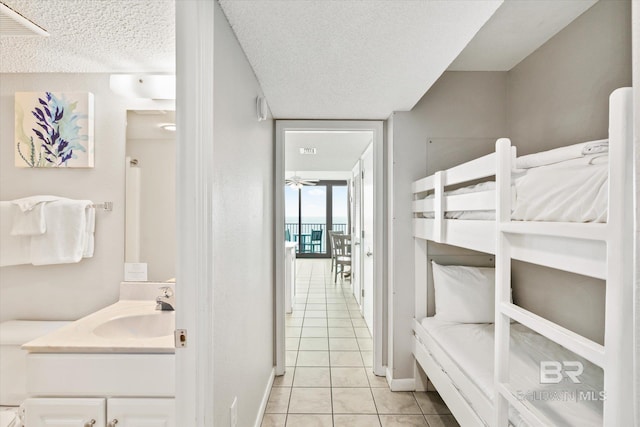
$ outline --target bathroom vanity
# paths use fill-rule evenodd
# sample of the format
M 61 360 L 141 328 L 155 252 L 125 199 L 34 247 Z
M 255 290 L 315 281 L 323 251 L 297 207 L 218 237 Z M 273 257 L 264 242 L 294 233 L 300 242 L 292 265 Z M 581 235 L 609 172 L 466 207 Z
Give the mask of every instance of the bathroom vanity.
M 175 427 L 175 346 L 174 342 L 175 312 L 156 310 L 156 300 L 148 298 L 122 299 L 116 303 L 24 345 L 23 349 L 29 351 L 27 358 L 27 390 L 30 397 L 25 402 L 25 424 L 30 427 L 58 426 L 63 427 Z M 151 291 L 157 293 L 157 285 Z

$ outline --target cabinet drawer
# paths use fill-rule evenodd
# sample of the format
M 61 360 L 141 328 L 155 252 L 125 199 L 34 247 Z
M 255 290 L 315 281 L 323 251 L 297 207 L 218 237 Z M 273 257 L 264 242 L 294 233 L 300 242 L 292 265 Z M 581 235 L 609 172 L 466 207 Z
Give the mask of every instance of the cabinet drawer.
M 26 412 L 25 425 L 31 427 L 105 427 L 106 400 L 101 398 L 33 398 L 25 400 L 25 410 Z

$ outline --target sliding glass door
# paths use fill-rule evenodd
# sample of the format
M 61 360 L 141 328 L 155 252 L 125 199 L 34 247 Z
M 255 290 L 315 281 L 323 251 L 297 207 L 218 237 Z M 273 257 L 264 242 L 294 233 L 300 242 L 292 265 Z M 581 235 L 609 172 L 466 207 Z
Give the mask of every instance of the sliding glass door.
M 285 238 L 289 241 L 294 241 L 298 243 L 297 249 L 298 257 L 303 257 L 317 258 L 330 257 L 331 251 L 328 235 L 328 230 L 347 232 L 348 228 L 348 204 L 347 185 L 346 181 L 319 181 L 315 186 L 303 186 L 299 188 L 285 187 L 285 213 L 286 217 L 285 232 Z

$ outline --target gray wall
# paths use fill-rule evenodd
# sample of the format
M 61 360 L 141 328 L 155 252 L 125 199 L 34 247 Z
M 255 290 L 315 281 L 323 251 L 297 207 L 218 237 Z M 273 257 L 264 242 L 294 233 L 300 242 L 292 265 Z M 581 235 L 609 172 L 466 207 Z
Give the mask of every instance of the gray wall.
M 97 212 L 94 257 L 72 264 L 45 266 L 13 266 L 0 268 L 0 321 L 11 319 L 74 320 L 112 303 L 118 299 L 119 285 L 123 278 L 124 246 L 124 204 L 126 117 L 126 109 L 172 109 L 173 102 L 161 102 L 146 100 L 127 100 L 116 95 L 109 89 L 109 74 L 57 74 L 0 74 L 0 200 L 9 200 L 39 194 L 49 194 L 78 199 L 89 199 L 95 202 L 111 201 L 115 204 L 112 212 Z M 14 94 L 18 91 L 86 91 L 94 93 L 95 117 L 95 167 L 90 169 L 24 169 L 14 167 Z M 1 221 L 10 220 L 3 217 Z
M 611 92 L 617 88 L 631 85 L 631 1 L 601 0 L 508 73 L 508 115 L 509 135 L 521 155 L 588 140 L 606 138 L 608 134 L 608 99 Z M 581 276 L 554 272 L 540 267 L 515 263 L 514 268 L 514 300 L 522 306 L 598 342 L 604 342 L 604 282 Z
M 490 151 L 492 144 L 484 144 L 486 137 L 496 138 L 506 133 L 506 114 L 504 100 L 506 88 L 506 73 L 494 72 L 446 72 L 432 87 L 411 112 L 394 112 L 390 125 L 393 133 L 392 150 L 393 162 L 391 235 L 392 255 L 390 262 L 392 266 L 391 277 L 393 284 L 393 359 L 392 374 L 394 379 L 413 378 L 413 362 L 411 352 L 411 324 L 414 308 L 414 267 L 411 206 L 412 199 L 411 182 L 427 174 L 428 138 L 440 139 L 449 137 L 462 138 L 467 145 L 458 152 L 470 159 L 481 150 Z M 479 141 L 485 146 L 478 146 Z
M 214 353 L 214 426 L 229 426 L 229 408 L 236 395 L 238 399 L 238 426 L 253 426 L 273 367 L 273 321 L 274 279 L 273 240 L 274 159 L 273 120 L 257 122 L 255 100 L 261 92 L 261 88 L 220 7 L 216 1 L 214 28 L 214 160 L 212 165 L 214 176 L 213 212 L 214 224 Z
M 508 135 L 517 147 L 520 155 L 587 140 L 606 137 L 608 124 L 608 96 L 615 88 L 631 85 L 630 1 L 602 0 L 508 72 L 446 72 L 410 112 L 393 113 L 393 178 L 392 261 L 390 278 L 395 292 L 393 304 L 394 321 L 393 378 L 405 378 L 413 376 L 410 340 L 410 324 L 414 301 L 413 263 L 413 240 L 411 236 L 411 208 L 410 181 L 470 159 L 491 150 L 491 139 Z M 514 297 L 516 302 L 533 311 L 597 341 L 603 341 L 604 287 L 601 281 L 570 274 L 556 272 L 516 262 L 514 266 Z M 455 248 L 429 245 L 430 253 L 453 255 L 470 253 Z
M 608 121 L 608 98 L 612 91 L 619 87 L 631 85 L 631 1 L 601 0 L 594 6 L 520 63 L 509 72 L 508 109 L 509 136 L 518 147 L 518 154 L 522 155 L 566 145 L 577 142 L 607 137 Z

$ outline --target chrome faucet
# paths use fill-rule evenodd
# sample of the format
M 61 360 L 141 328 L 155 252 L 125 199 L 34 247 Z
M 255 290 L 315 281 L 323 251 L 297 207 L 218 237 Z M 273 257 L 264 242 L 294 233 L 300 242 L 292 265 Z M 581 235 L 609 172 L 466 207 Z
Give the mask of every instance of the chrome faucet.
M 162 287 L 158 289 L 163 293 L 156 298 L 156 310 L 167 311 L 174 311 L 175 299 L 174 293 L 171 287 Z

